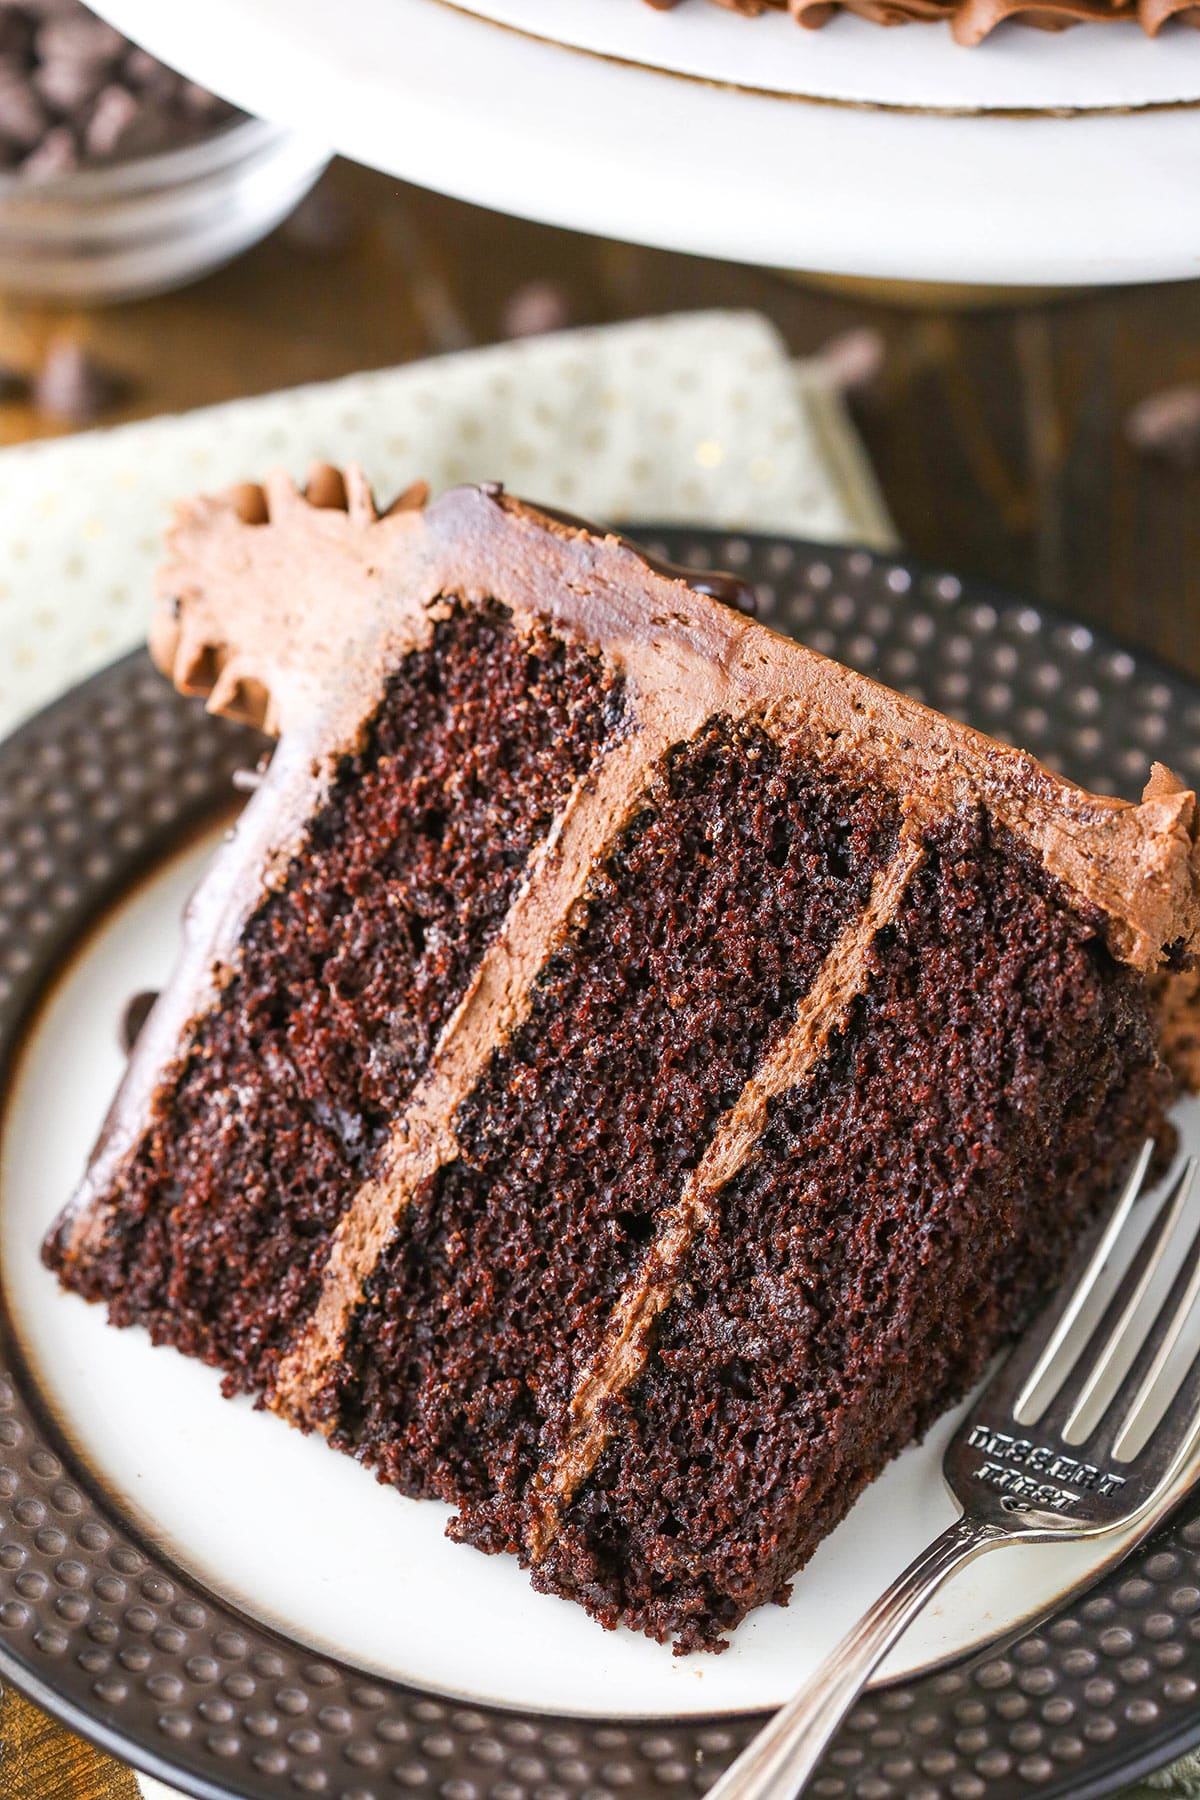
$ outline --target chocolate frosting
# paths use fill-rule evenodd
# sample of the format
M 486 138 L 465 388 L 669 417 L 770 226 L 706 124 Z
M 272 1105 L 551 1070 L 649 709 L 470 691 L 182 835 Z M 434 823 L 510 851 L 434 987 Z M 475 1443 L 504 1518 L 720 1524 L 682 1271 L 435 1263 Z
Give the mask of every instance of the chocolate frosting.
M 888 26 L 917 22 L 949 21 L 956 41 L 966 46 L 976 46 L 999 24 L 1008 19 L 1043 30 L 1060 30 L 1074 24 L 1121 21 L 1137 22 L 1151 38 L 1170 20 L 1200 28 L 1200 0 L 711 0 L 715 3 L 745 16 L 757 16 L 769 9 L 787 10 L 798 23 L 812 30 L 824 26 L 838 11 L 845 10 L 877 24 Z M 658 10 L 670 10 L 679 0 L 647 0 Z
M 427 641 L 445 596 L 494 597 L 511 610 L 518 626 L 538 621 L 602 651 L 624 676 L 638 731 L 608 759 L 603 778 L 580 796 L 515 913 L 503 954 L 522 966 L 603 843 L 637 801 L 654 760 L 713 716 L 746 717 L 833 765 L 893 787 L 907 811 L 980 804 L 1023 839 L 1070 891 L 1102 913 L 1112 953 L 1146 972 L 1185 959 L 1200 946 L 1200 866 L 1195 795 L 1166 771 L 1156 772 L 1140 805 L 1085 793 L 1010 746 L 999 744 L 828 660 L 652 568 L 632 546 L 548 517 L 495 487 L 454 489 L 427 508 L 419 485 L 380 515 L 362 472 L 321 467 L 302 495 L 283 474 L 181 508 L 172 531 L 150 643 L 154 659 L 183 692 L 205 696 L 209 710 L 256 723 L 281 738 L 268 769 L 186 913 L 180 964 L 140 1036 L 73 1211 L 83 1237 L 102 1227 L 101 1199 L 139 1138 L 148 1107 L 191 1020 L 211 1004 L 234 960 L 244 925 L 292 857 L 344 754 L 356 746 L 398 660 Z M 478 1008 L 472 1002 L 456 1023 L 459 1057 L 474 1056 Z
M 209 708 L 284 733 L 291 751 L 263 787 L 276 788 L 301 739 L 320 743 L 324 763 L 354 737 L 398 652 L 428 632 L 430 608 L 442 593 L 493 594 L 520 615 L 536 616 L 609 654 L 668 734 L 687 736 L 696 715 L 753 714 L 767 730 L 807 741 L 823 759 L 869 765 L 870 777 L 945 808 L 977 800 L 1032 845 L 1051 872 L 1106 915 L 1113 953 L 1146 971 L 1200 943 L 1200 878 L 1195 795 L 1166 771 L 1155 775 L 1140 806 L 1087 793 L 1016 751 L 835 664 L 698 593 L 681 578 L 657 573 L 635 547 L 541 512 L 493 487 L 454 489 L 425 510 L 412 492 L 379 517 L 362 473 L 321 470 L 303 498 L 283 476 L 184 508 L 175 527 L 151 646 L 156 660 L 183 691 L 206 694 Z
M 182 961 L 144 1028 L 70 1217 L 69 1257 L 84 1259 L 105 1230 L 107 1205 L 191 1022 L 219 993 L 248 919 L 287 867 L 344 754 L 358 744 L 398 660 L 427 641 L 449 598 L 499 601 L 521 631 L 540 624 L 599 651 L 624 679 L 629 724 L 571 796 L 532 859 L 525 881 L 365 1183 L 335 1231 L 318 1304 L 275 1374 L 268 1404 L 306 1425 L 369 1273 L 410 1194 L 455 1152 L 454 1115 L 494 1049 L 523 1018 L 539 968 L 568 924 L 598 859 L 639 806 L 660 759 L 714 717 L 743 718 L 832 768 L 893 789 L 905 820 L 896 859 L 835 955 L 779 1054 L 715 1138 L 712 1157 L 681 1201 L 681 1243 L 764 1119 L 767 1100 L 806 1068 L 861 978 L 864 947 L 900 901 L 929 823 L 961 806 L 979 805 L 1018 836 L 1079 902 L 1097 911 L 1112 953 L 1145 973 L 1180 967 L 1200 948 L 1200 865 L 1195 794 L 1157 765 L 1140 805 L 1086 793 L 1030 758 L 835 664 L 652 565 L 635 546 L 517 501 L 497 487 L 455 489 L 427 508 L 419 486 L 380 516 L 362 473 L 319 468 L 302 496 L 285 476 L 183 507 L 173 528 L 152 640 L 153 657 L 184 691 L 204 695 L 211 710 L 251 719 L 280 736 L 271 764 L 187 912 Z M 599 1444 L 605 1371 L 596 1370 L 596 1408 L 582 1395 L 573 1467 Z M 648 1288 L 616 1334 L 633 1352 L 658 1301 Z
M 582 516 L 537 502 L 534 509 L 549 519 L 583 533 L 598 537 L 609 536 L 635 552 L 648 567 L 668 579 L 683 581 L 694 590 L 752 617 L 757 616 L 758 604 L 754 586 L 729 572 L 705 569 L 691 570 L 655 556 L 644 546 L 625 536 L 610 532 L 608 528 Z M 503 492 L 498 483 L 483 491 Z

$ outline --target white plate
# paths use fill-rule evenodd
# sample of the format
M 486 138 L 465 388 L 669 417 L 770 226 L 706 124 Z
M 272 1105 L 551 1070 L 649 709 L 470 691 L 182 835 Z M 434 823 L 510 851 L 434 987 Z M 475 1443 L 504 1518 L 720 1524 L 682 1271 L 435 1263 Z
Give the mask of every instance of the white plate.
M 1200 274 L 1200 115 L 1187 107 L 1070 117 L 957 116 L 813 103 L 686 79 L 541 41 L 429 0 L 207 0 L 199 7 L 144 0 L 94 0 L 96 9 L 161 56 L 249 110 L 305 128 L 361 162 L 483 206 L 617 238 L 753 263 L 890 279 L 1055 286 L 1179 278 Z M 984 56 L 1028 59 L 1038 49 L 1063 62 L 1077 36 L 1007 38 L 957 59 Z M 1193 93 L 1199 40 L 1181 32 L 1162 38 L 1154 56 L 1111 26 L 1133 60 L 1185 57 Z M 875 33 L 875 50 L 918 62 L 938 46 L 938 33 Z M 808 52 L 788 37 L 787 52 L 833 57 L 846 42 L 841 21 Z M 641 17 L 636 0 L 593 0 L 632 21 Z M 782 22 L 733 20 L 748 40 Z M 690 8 L 666 23 L 679 32 L 697 14 Z M 503 0 L 527 10 L 535 0 Z M 559 0 L 537 0 L 547 14 Z
M 686 1715 L 765 1706 L 782 1700 L 900 1568 L 953 1514 L 939 1474 L 949 1420 L 885 1472 L 798 1580 L 789 1609 L 763 1608 L 741 1627 L 726 1655 L 681 1658 L 630 1632 L 606 1634 L 569 1603 L 535 1594 L 513 1560 L 483 1557 L 442 1537 L 447 1508 L 404 1500 L 351 1461 L 242 1402 L 223 1401 L 216 1373 L 167 1349 L 153 1350 L 144 1331 L 109 1329 L 102 1311 L 62 1292 L 37 1257 L 41 1237 L 75 1182 L 121 1069 L 116 1025 L 131 993 L 162 984 L 175 954 L 180 908 L 208 852 L 204 844 L 163 867 L 93 933 L 45 1005 L 18 1066 L 0 1147 L 0 1256 L 12 1316 L 40 1389 L 96 1479 L 186 1571 L 294 1637 L 386 1674 L 483 1701 L 602 1716 Z M 1101 1566 L 1094 1546 L 1009 1550 L 966 1570 L 903 1643 L 884 1675 L 918 1671 L 1010 1627 Z M 1181 1115 L 1186 1137 L 1200 1144 L 1200 1106 Z

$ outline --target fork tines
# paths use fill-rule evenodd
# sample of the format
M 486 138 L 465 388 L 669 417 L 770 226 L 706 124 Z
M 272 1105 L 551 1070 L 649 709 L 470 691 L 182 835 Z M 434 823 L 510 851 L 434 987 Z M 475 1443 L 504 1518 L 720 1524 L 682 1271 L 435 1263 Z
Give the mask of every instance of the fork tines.
M 1151 1404 L 1200 1292 L 1200 1230 L 1196 1230 L 1168 1293 L 1148 1323 L 1143 1320 L 1149 1292 L 1179 1239 L 1196 1173 L 1196 1158 L 1189 1158 L 1172 1177 L 1156 1214 L 1098 1323 L 1081 1346 L 1077 1329 L 1145 1182 L 1154 1144 L 1145 1144 L 1105 1228 L 1073 1286 L 1064 1283 L 1065 1304 L 1037 1331 L 1007 1373 L 1015 1390 L 1012 1413 L 1022 1426 L 1038 1425 L 1040 1434 L 1072 1444 L 1086 1441 L 1091 1460 L 1125 1462 L 1144 1456 L 1144 1479 L 1156 1480 L 1178 1447 L 1180 1429 L 1195 1416 L 1200 1399 L 1200 1350 L 1179 1382 L 1161 1421 L 1168 1429 L 1146 1433 Z M 1106 1398 L 1105 1391 L 1127 1359 L 1129 1363 L 1114 1392 Z

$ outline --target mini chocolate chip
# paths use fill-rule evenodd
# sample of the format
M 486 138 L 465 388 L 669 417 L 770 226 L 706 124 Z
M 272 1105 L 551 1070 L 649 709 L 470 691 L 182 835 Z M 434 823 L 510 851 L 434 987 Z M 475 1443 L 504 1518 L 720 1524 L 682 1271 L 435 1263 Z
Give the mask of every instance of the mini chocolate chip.
M 139 46 L 130 51 L 122 66 L 122 77 L 126 83 L 140 92 L 151 94 L 157 98 L 167 98 L 175 95 L 182 84 L 181 77 Z
M 30 83 L 21 62 L 6 57 L 0 64 L 0 136 L 27 151 L 33 149 L 42 139 L 50 124 L 49 114 Z
M 52 18 L 41 26 L 36 36 L 36 52 L 44 62 L 60 58 L 78 61 L 112 65 L 127 49 L 127 40 L 112 27 L 80 7 L 60 17 Z
M 63 57 L 45 60 L 34 72 L 31 79 L 38 95 L 50 107 L 65 114 L 75 114 L 83 110 L 95 99 L 107 76 L 103 64 Z
M 563 329 L 572 322 L 571 296 L 562 284 L 547 280 L 535 280 L 525 283 L 514 290 L 503 307 L 501 325 L 503 335 L 510 338 L 520 338 L 540 335 Z
M 132 136 L 145 112 L 135 96 L 126 87 L 113 83 L 105 87 L 99 94 L 84 133 L 84 143 L 90 155 L 101 158 L 112 157 L 128 147 Z
M 48 180 L 75 172 L 79 165 L 79 154 L 73 133 L 67 125 L 59 125 L 51 128 L 21 164 L 21 175 L 32 182 Z

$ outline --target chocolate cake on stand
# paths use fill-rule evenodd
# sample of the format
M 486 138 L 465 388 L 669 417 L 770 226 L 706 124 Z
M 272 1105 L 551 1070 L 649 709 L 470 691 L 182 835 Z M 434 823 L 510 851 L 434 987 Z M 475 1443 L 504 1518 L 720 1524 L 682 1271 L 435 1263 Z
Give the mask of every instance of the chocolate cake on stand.
M 1137 24 L 1148 36 L 1155 37 L 1163 25 L 1174 19 L 1185 25 L 1200 26 L 1200 7 L 1195 0 L 711 0 L 728 11 L 753 18 L 771 9 L 785 11 L 806 29 L 819 29 L 844 10 L 876 25 L 891 26 L 920 23 L 949 23 L 956 42 L 970 48 L 980 43 L 999 25 L 1011 21 L 1046 31 L 1058 31 L 1077 24 Z M 647 0 L 657 11 L 673 10 L 682 0 Z
M 1200 190 L 1194 176 L 1195 110 L 1200 104 L 1200 33 L 1186 28 L 1197 7 L 1177 0 L 1034 0 L 1020 16 L 1033 24 L 1078 20 L 1070 31 L 1028 29 L 1005 15 L 1028 0 L 864 0 L 827 18 L 829 0 L 802 0 L 809 23 L 828 19 L 821 31 L 799 29 L 781 5 L 765 3 L 757 19 L 699 0 L 661 10 L 634 0 L 477 0 L 350 0 L 351 27 L 322 0 L 210 0 L 203 12 L 144 0 L 102 0 L 106 15 L 162 57 L 251 111 L 314 122 L 335 149 L 396 176 L 480 205 L 611 238 L 773 268 L 891 283 L 1050 289 L 1193 277 Z M 929 11 L 930 21 L 895 31 L 874 22 Z M 951 21 L 963 35 L 989 34 L 972 50 L 956 40 Z M 250 33 L 264 54 L 239 54 Z M 1103 194 L 1103 231 L 1096 230 L 1097 194 Z

